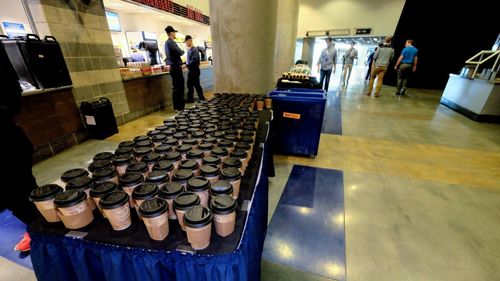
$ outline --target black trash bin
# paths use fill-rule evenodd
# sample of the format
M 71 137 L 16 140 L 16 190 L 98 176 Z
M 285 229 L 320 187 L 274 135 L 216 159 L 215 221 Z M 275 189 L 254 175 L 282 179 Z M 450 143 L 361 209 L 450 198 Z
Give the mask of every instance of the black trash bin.
M 99 100 L 91 102 L 82 102 L 80 107 L 84 120 L 85 125 L 88 131 L 90 138 L 99 139 L 104 139 L 117 133 L 118 133 L 118 129 L 111 102 L 106 98 L 100 98 Z

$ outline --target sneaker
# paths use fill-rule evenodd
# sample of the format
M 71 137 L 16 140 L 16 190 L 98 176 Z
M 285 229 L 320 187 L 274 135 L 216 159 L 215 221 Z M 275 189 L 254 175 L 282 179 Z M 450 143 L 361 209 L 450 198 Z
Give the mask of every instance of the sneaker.
M 366 93 L 367 96 L 371 96 L 371 91 L 369 91 L 367 92 Z
M 30 245 L 31 239 L 28 233 L 26 232 L 25 232 L 21 241 L 16 244 L 14 248 L 15 251 L 25 252 L 30 251 Z
M 398 92 L 397 92 L 393 95 L 398 96 L 401 94 Z
M 378 98 L 379 96 L 379 94 L 375 94 L 375 97 Z

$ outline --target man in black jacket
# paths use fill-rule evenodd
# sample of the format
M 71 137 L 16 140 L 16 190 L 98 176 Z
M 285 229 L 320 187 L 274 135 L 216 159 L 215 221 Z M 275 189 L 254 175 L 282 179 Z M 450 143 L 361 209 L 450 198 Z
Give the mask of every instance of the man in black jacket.
M 167 26 L 165 30 L 168 36 L 168 39 L 165 43 L 166 64 L 170 66 L 170 73 L 172 81 L 173 87 L 172 95 L 173 103 L 174 110 L 179 111 L 184 110 L 185 103 L 184 98 L 184 79 L 182 71 L 182 63 L 181 56 L 185 53 L 178 46 L 175 42 L 177 29 L 176 31 L 172 26 Z
M 30 141 L 19 126 L 14 123 L 13 117 L 21 111 L 21 98 L 22 90 L 19 85 L 18 81 L 18 77 L 3 48 L 0 48 L 0 77 L 2 77 L 2 93 L 0 96 L 0 146 L 2 150 L 4 161 L 0 161 L 0 177 L 3 181 L 0 197 L 0 210 L 6 208 L 12 211 L 15 216 L 26 224 L 30 223 L 39 215 L 33 203 L 29 201 L 29 195 L 32 190 L 37 187 L 36 181 L 32 173 L 32 165 L 33 147 Z M 23 239 L 14 249 L 24 251 L 29 250 L 29 237 L 26 233 Z

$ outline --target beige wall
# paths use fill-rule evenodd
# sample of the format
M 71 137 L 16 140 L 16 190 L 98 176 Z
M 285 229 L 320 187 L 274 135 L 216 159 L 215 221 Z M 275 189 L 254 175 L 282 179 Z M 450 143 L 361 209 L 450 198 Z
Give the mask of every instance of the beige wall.
M 22 5 L 21 1 L 17 0 L 0 0 L 0 23 L 6 21 L 11 22 L 22 23 L 28 33 L 31 33 L 31 28 Z M 3 28 L 0 28 L 1 35 L 3 33 Z
M 297 37 L 305 37 L 306 31 L 346 28 L 350 28 L 352 36 L 354 28 L 363 28 L 365 27 L 372 28 L 372 35 L 392 35 L 395 30 L 405 2 L 405 0 L 300 0 L 299 19 Z

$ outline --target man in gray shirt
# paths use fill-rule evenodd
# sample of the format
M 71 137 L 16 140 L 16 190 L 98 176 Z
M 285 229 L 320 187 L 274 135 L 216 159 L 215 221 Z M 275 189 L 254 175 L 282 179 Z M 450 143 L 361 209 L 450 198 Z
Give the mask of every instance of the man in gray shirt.
M 366 94 L 370 96 L 372 92 L 375 78 L 377 78 L 377 83 L 375 91 L 375 97 L 379 97 L 380 91 L 382 84 L 384 76 L 387 70 L 389 64 L 392 60 L 394 56 L 394 50 L 391 45 L 392 37 L 389 36 L 385 38 L 383 45 L 379 47 L 374 56 L 373 61 L 372 70 L 369 83 L 369 88 Z
M 326 91 L 328 91 L 329 84 L 331 75 L 333 69 L 333 73 L 335 73 L 336 67 L 336 60 L 337 50 L 333 47 L 335 46 L 333 42 L 331 36 L 326 39 L 327 48 L 323 49 L 320 56 L 317 64 L 320 75 L 320 84 L 322 88 Z M 323 85 L 324 81 L 325 83 L 324 88 Z
M 350 44 L 351 46 L 345 53 L 342 59 L 344 72 L 343 70 L 343 81 L 342 86 L 344 86 L 349 83 L 348 82 L 350 78 L 351 73 L 354 61 L 354 59 L 358 59 L 358 51 L 354 48 L 355 42 L 351 42 Z

